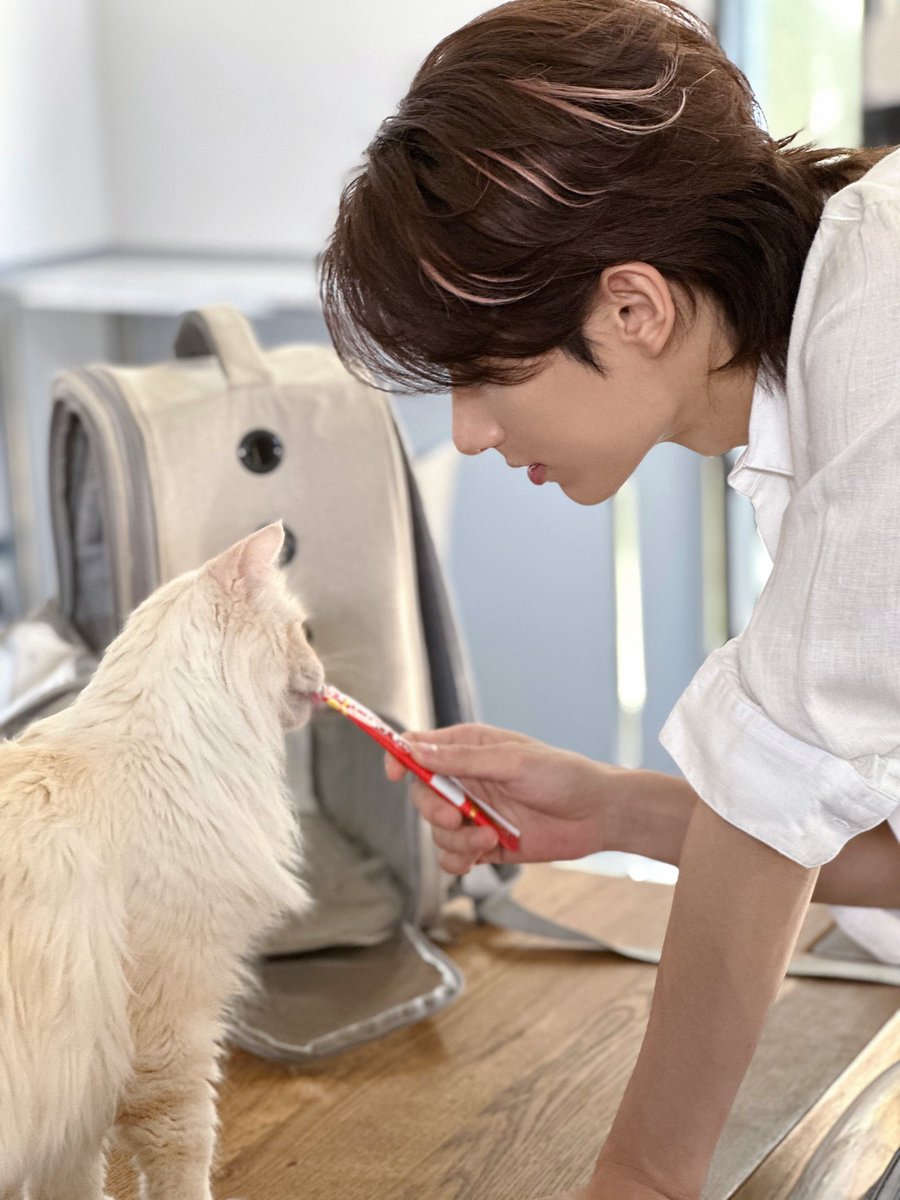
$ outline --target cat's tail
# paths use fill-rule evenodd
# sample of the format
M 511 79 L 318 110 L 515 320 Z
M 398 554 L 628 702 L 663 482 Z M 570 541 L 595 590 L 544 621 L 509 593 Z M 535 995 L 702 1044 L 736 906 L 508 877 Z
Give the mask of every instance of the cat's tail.
M 45 816 L 49 795 L 36 780 L 26 799 L 36 807 L 0 805 L 0 1197 L 21 1186 L 34 1170 L 98 1146 L 114 1118 L 117 1099 L 132 1059 L 128 1017 L 123 904 L 121 895 L 83 831 L 58 816 Z

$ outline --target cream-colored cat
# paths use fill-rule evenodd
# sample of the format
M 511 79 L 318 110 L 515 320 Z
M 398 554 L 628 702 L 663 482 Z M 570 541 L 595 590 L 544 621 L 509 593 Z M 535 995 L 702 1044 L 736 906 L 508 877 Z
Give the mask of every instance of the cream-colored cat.
M 309 693 L 323 685 L 322 667 L 306 641 L 302 611 L 276 566 L 284 531 L 276 523 L 245 539 L 206 565 L 161 587 L 133 613 L 91 681 L 70 708 L 33 725 L 15 740 L 0 743 L 0 1197 L 35 1200 L 101 1200 L 104 1142 L 113 1134 L 142 1174 L 143 1200 L 209 1200 L 218 1055 L 229 998 L 251 981 L 244 957 L 281 911 L 302 906 L 295 824 L 283 778 L 284 730 L 304 724 L 310 713 Z

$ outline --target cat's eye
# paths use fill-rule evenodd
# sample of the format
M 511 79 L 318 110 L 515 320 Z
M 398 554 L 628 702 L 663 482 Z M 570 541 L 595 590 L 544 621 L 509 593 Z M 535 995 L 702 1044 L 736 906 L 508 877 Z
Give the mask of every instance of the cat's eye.
M 312 646 L 314 641 L 312 627 L 308 620 L 303 620 L 301 626 L 304 636 L 308 644 Z
M 270 472 L 280 464 L 284 453 L 283 444 L 277 435 L 267 430 L 257 429 L 246 434 L 239 444 L 238 456 L 243 465 L 253 473 L 262 474 Z

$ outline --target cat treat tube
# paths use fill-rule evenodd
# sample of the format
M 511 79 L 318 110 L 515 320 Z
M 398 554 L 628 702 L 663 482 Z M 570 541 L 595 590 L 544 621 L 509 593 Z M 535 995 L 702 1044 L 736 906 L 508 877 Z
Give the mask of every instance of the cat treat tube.
M 433 773 L 416 761 L 412 756 L 410 743 L 363 705 L 331 685 L 325 685 L 320 692 L 313 695 L 313 700 L 320 704 L 324 704 L 341 713 L 376 741 L 437 794 L 454 805 L 468 818 L 477 824 L 493 828 L 503 846 L 511 851 L 518 851 L 520 843 L 520 831 L 484 800 L 472 798 L 458 779 Z

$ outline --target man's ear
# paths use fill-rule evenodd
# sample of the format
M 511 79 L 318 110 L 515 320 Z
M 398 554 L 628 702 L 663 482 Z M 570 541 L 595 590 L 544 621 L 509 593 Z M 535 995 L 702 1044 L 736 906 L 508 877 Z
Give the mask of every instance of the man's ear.
M 621 343 L 641 350 L 654 357 L 660 354 L 668 344 L 676 323 L 676 308 L 671 286 L 662 274 L 650 264 L 639 262 L 630 262 L 607 268 L 601 274 L 597 292 L 597 302 L 605 318 L 604 338 L 617 337 Z
M 259 589 L 270 576 L 275 567 L 281 552 L 284 540 L 283 522 L 279 521 L 265 527 L 236 543 L 206 564 L 204 569 L 226 593 L 241 590 L 250 593 Z

